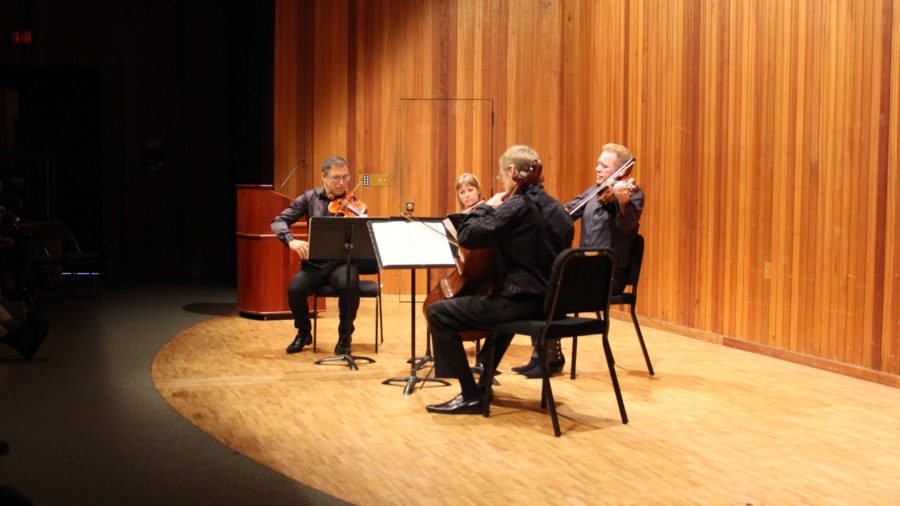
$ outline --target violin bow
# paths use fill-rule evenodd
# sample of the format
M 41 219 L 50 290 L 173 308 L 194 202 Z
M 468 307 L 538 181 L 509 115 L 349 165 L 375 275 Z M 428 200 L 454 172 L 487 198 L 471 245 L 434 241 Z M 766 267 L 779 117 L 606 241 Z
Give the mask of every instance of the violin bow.
M 421 220 L 413 216 L 408 212 L 405 211 L 400 214 L 409 221 L 414 223 L 418 223 L 422 225 L 427 229 L 434 233 L 439 235 L 445 239 L 451 244 L 459 248 L 458 242 L 437 230 L 436 230 Z
M 572 209 L 568 210 L 570 217 L 588 202 L 608 186 L 609 186 L 611 182 L 616 181 L 618 177 L 622 175 L 635 164 L 636 158 L 632 157 L 624 163 L 612 174 L 605 180 L 603 182 L 599 183 L 597 187 Z

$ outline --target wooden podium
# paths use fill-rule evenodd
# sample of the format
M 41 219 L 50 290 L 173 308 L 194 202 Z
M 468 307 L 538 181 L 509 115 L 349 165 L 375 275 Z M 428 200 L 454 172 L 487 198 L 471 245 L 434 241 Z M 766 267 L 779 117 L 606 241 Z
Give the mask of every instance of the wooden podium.
M 271 232 L 270 221 L 289 205 L 292 199 L 274 191 L 272 185 L 236 185 L 237 196 L 236 207 L 237 212 L 236 229 L 237 255 L 237 304 L 239 312 L 244 316 L 263 318 L 291 317 L 287 298 L 287 288 L 292 278 L 301 269 L 297 257 Z M 296 239 L 306 240 L 308 236 L 307 223 L 304 219 L 292 225 L 292 233 Z M 325 311 L 325 298 L 320 298 L 318 310 Z M 311 296 L 310 309 L 314 310 Z

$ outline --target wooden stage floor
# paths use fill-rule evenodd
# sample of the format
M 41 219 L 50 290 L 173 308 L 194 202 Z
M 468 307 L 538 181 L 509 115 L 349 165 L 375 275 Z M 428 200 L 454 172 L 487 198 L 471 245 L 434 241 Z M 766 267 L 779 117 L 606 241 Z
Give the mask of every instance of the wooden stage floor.
M 458 394 L 458 386 L 444 387 L 429 384 L 405 398 L 401 385 L 382 385 L 382 379 L 409 374 L 409 305 L 385 300 L 385 341 L 376 356 L 373 341 L 373 301 L 362 300 L 352 350 L 377 360 L 355 372 L 342 365 L 315 366 L 313 360 L 331 355 L 336 338 L 336 311 L 319 319 L 319 353 L 284 354 L 294 332 L 291 321 L 257 321 L 236 316 L 212 318 L 172 338 L 153 360 L 152 377 L 161 395 L 188 420 L 232 449 L 311 487 L 352 503 L 504 504 L 509 502 L 543 504 L 896 504 L 900 491 L 900 390 L 645 327 L 644 332 L 657 376 L 649 377 L 630 321 L 613 320 L 611 340 L 630 424 L 621 424 L 598 337 L 580 339 L 577 380 L 562 375 L 552 379 L 561 417 L 562 438 L 554 438 L 549 415 L 539 409 L 540 382 L 509 373 L 509 367 L 528 360 L 528 338 L 516 337 L 502 366 L 491 417 L 431 415 L 424 408 Z M 420 354 L 423 350 L 424 321 L 417 315 Z M 570 341 L 563 346 L 569 359 Z

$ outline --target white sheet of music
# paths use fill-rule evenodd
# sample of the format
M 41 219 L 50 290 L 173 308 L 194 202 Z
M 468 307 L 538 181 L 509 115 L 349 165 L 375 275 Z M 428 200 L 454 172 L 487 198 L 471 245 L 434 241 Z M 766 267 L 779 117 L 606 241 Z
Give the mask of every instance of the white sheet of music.
M 387 221 L 370 223 L 370 225 L 382 268 L 399 267 L 429 267 L 454 266 L 455 263 L 443 224 L 434 222 Z

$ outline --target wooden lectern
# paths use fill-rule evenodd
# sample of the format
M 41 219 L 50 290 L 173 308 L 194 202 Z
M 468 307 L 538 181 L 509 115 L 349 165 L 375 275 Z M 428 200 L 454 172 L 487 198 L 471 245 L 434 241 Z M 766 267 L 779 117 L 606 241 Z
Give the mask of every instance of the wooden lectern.
M 241 315 L 268 318 L 291 316 L 287 298 L 287 288 L 292 278 L 301 269 L 297 257 L 271 232 L 270 221 L 291 203 L 292 199 L 274 191 L 272 185 L 237 185 L 236 220 L 237 264 L 237 306 Z M 296 239 L 306 240 L 308 236 L 307 223 L 304 219 L 292 225 L 292 233 Z M 318 311 L 325 311 L 325 298 L 320 298 Z M 312 296 L 309 301 L 311 310 L 315 310 Z

